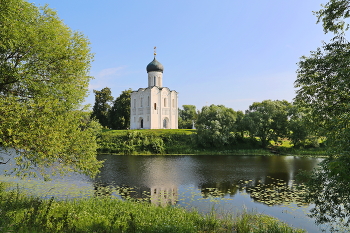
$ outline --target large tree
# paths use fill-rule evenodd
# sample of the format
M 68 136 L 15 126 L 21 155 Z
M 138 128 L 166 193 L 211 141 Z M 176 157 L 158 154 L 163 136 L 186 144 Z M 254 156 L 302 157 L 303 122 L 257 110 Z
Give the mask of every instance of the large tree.
M 75 170 L 92 175 L 96 174 L 101 165 L 96 159 L 95 123 L 91 121 L 84 121 L 85 112 L 78 110 L 87 93 L 88 83 L 91 78 L 88 74 L 92 56 L 89 46 L 89 41 L 81 33 L 72 31 L 57 16 L 56 12 L 47 7 L 38 8 L 33 4 L 23 0 L 0 0 L 0 144 L 4 148 L 13 148 L 16 152 L 16 162 L 19 167 L 17 173 L 25 174 L 31 168 L 36 168 L 44 172 L 45 167 L 52 166 L 60 171 Z
M 324 43 L 322 47 L 312 52 L 309 57 L 303 56 L 299 63 L 298 76 L 295 85 L 298 89 L 296 98 L 296 102 L 301 106 L 306 107 L 311 109 L 312 119 L 319 132 L 328 138 L 328 146 L 331 150 L 334 158 L 342 155 L 350 157 L 348 153 L 350 149 L 349 143 L 347 143 L 350 138 L 347 122 L 349 122 L 350 108 L 350 81 L 349 77 L 350 73 L 350 45 L 345 36 L 345 31 L 349 26 L 344 22 L 344 18 L 349 17 L 349 9 L 350 5 L 349 1 L 339 0 L 332 0 L 324 6 L 325 7 L 316 13 L 323 24 L 325 32 L 331 32 L 335 33 L 334 38 L 328 43 Z
M 93 111 L 91 115 L 91 117 L 97 119 L 102 126 L 110 128 L 111 127 L 109 119 L 109 112 L 111 108 L 111 104 L 113 103 L 113 95 L 112 97 L 110 88 L 106 87 L 101 90 L 102 91 L 94 90 L 93 91 L 95 95 L 95 103 L 93 107 Z
M 194 124 L 196 123 L 198 116 L 198 114 L 196 110 L 196 106 L 194 105 L 182 105 L 183 109 L 179 109 L 179 117 L 178 128 L 185 129 L 192 129 Z
M 279 139 L 287 136 L 288 118 L 288 110 L 291 106 L 291 104 L 283 99 L 283 101 L 277 100 L 274 101 L 270 100 L 265 100 L 261 102 L 255 102 L 249 106 L 249 110 L 246 111 L 245 118 L 245 124 L 247 125 L 247 129 L 252 137 L 259 137 L 263 147 L 268 146 L 270 140 L 274 140 L 276 143 Z
M 126 129 L 130 127 L 130 106 L 131 102 L 130 95 L 132 91 L 133 90 L 129 89 L 124 91 L 123 91 L 119 97 L 117 97 L 113 104 L 112 108 L 110 110 L 109 115 L 111 128 L 117 130 Z
M 200 145 L 210 147 L 217 147 L 224 146 L 229 144 L 230 140 L 233 136 L 234 125 L 236 118 L 236 112 L 232 108 L 228 108 L 223 105 L 212 105 L 208 106 L 204 106 L 198 116 L 197 125 L 196 123 L 197 131 L 198 141 Z
M 345 20 L 350 16 L 350 0 L 330 0 L 322 9 L 317 12 L 318 22 L 322 22 L 325 33 L 334 33 L 334 38 L 328 43 L 324 42 L 322 46 L 315 51 L 313 51 L 309 57 L 304 56 L 299 63 L 298 75 L 295 85 L 298 89 L 296 98 L 296 102 L 301 106 L 306 107 L 311 109 L 311 113 L 312 121 L 320 133 L 327 138 L 327 146 L 329 149 L 329 158 L 322 163 L 322 169 L 312 175 L 313 192 L 318 194 L 313 197 L 316 204 L 314 213 L 320 222 L 335 221 L 338 219 L 345 220 L 349 225 L 350 209 L 350 142 L 350 70 L 350 44 L 346 38 L 346 31 L 349 27 Z

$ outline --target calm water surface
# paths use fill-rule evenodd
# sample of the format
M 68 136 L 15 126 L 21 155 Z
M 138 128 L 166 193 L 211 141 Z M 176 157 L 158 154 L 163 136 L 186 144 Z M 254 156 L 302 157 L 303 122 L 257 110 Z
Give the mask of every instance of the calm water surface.
M 306 203 L 302 204 L 295 201 L 287 201 L 279 196 L 270 202 L 256 196 L 258 190 L 268 191 L 277 184 L 280 190 L 291 192 L 296 183 L 294 180 L 297 173 L 301 170 L 311 171 L 322 160 L 315 158 L 301 158 L 293 156 L 226 156 L 220 155 L 210 156 L 134 156 L 100 155 L 98 159 L 107 161 L 95 181 L 81 175 L 73 174 L 63 177 L 58 177 L 48 183 L 36 180 L 17 181 L 35 194 L 44 197 L 80 197 L 96 195 L 97 192 L 122 198 L 130 198 L 145 199 L 158 205 L 172 204 L 182 206 L 189 209 L 195 208 L 202 212 L 208 212 L 214 209 L 221 213 L 238 213 L 244 210 L 267 214 L 278 218 L 296 227 L 305 229 L 309 232 L 321 232 L 321 227 L 314 225 L 314 220 L 306 216 L 312 205 Z M 0 180 L 13 181 L 13 178 L 0 176 Z M 111 192 L 105 190 L 97 191 L 101 187 L 113 188 Z M 0 169 L 4 170 L 12 165 L 8 164 Z M 123 195 L 113 189 L 118 189 Z M 328 226 L 322 226 L 326 231 Z

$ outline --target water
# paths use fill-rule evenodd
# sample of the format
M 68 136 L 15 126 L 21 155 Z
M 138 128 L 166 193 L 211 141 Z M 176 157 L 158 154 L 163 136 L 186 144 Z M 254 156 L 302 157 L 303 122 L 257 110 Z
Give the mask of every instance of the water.
M 311 171 L 322 160 L 315 158 L 301 158 L 293 156 L 227 156 L 221 155 L 209 156 L 134 156 L 100 155 L 97 159 L 106 160 L 105 165 L 96 179 L 92 180 L 87 177 L 76 174 L 71 174 L 65 177 L 56 177 L 49 183 L 33 179 L 23 181 L 9 177 L 0 176 L 0 180 L 10 181 L 19 183 L 34 194 L 43 197 L 54 196 L 58 198 L 75 197 L 87 197 L 95 195 L 99 186 L 112 188 L 112 192 L 102 191 L 103 194 L 115 196 L 119 198 L 127 198 L 146 199 L 153 203 L 162 205 L 169 204 L 178 205 L 189 209 L 195 208 L 202 212 L 208 212 L 214 209 L 220 213 L 239 213 L 244 209 L 273 216 L 295 227 L 302 228 L 310 232 L 320 232 L 321 228 L 315 225 L 314 220 L 306 216 L 313 204 L 299 202 L 298 192 L 292 188 L 297 184 L 294 180 L 297 173 L 301 170 Z M 10 163 L 0 169 L 11 166 Z M 113 191 L 117 187 L 119 192 Z M 267 199 L 264 194 L 269 194 Z M 274 199 L 269 198 L 274 194 Z

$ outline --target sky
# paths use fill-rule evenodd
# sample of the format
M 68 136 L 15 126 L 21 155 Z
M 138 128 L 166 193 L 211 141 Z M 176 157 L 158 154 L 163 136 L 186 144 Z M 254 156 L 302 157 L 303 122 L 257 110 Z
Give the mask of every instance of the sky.
M 325 35 L 321 24 L 316 24 L 317 19 L 312 12 L 318 10 L 328 1 L 320 0 L 292 0 L 288 1 L 276 0 L 248 0 L 244 1 L 228 0 L 178 0 L 174 1 L 154 0 L 150 1 L 138 0 L 27 0 L 38 6 L 47 5 L 58 12 L 58 16 L 72 29 L 83 33 L 91 41 L 91 49 L 94 54 L 94 60 L 89 74 L 94 77 L 89 86 L 89 95 L 84 103 L 94 105 L 94 95 L 92 91 L 109 87 L 114 98 L 118 97 L 122 91 L 129 89 L 135 90 L 148 86 L 146 67 L 153 59 L 153 47 L 157 47 L 157 60 L 164 65 L 163 86 L 179 92 L 179 108 L 183 105 L 195 105 L 199 111 L 205 105 L 220 104 L 238 110 L 246 111 L 253 102 L 260 102 L 267 99 L 292 101 L 295 96 L 294 82 L 297 76 L 298 63 L 301 56 L 307 56 L 322 45 L 322 41 L 329 41 L 332 35 Z

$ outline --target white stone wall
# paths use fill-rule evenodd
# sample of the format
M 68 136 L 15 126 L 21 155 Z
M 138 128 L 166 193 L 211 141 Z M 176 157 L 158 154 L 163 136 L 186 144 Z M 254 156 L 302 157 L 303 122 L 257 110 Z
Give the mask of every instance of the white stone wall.
M 178 129 L 178 96 L 176 91 L 171 91 L 167 88 L 160 88 L 155 86 L 155 87 L 144 88 L 146 89 L 141 88 L 137 91 L 131 93 L 130 129 L 141 129 L 141 120 L 143 120 L 143 129 L 163 129 L 165 125 L 167 129 Z M 164 119 L 166 120 L 166 124 L 164 124 Z
M 161 87 L 162 87 L 162 81 L 163 73 L 161 72 L 156 71 L 152 71 L 148 73 L 148 87 L 156 86 Z

